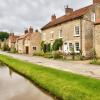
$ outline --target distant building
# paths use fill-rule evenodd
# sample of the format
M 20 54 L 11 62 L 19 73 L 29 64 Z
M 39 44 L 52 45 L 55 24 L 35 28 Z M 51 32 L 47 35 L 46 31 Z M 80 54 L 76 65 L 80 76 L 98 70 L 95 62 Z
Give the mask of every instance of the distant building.
M 32 56 L 33 52 L 40 51 L 41 37 L 41 36 L 40 32 L 36 31 L 35 33 L 32 27 L 31 27 L 27 30 L 25 30 L 24 35 L 20 36 L 17 40 L 16 44 L 16 48 L 18 51 L 18 53 L 27 54 L 31 54 Z
M 13 33 L 10 33 L 9 35 L 9 39 L 8 37 L 7 41 L 9 48 L 16 48 L 16 41 L 18 37 L 19 39 L 19 36 L 17 36 Z
M 65 15 L 62 16 L 58 18 L 56 18 L 56 15 L 52 15 L 51 17 L 51 21 L 44 26 L 42 28 L 42 40 L 44 40 L 46 44 L 47 43 L 51 43 L 52 46 L 54 42 L 57 39 L 62 39 L 63 41 L 62 52 L 66 53 L 67 54 L 71 52 L 72 45 L 73 47 L 74 45 L 74 49 L 75 53 L 79 53 L 81 51 L 83 56 L 88 57 L 88 58 L 92 56 L 93 56 L 93 49 L 96 49 L 97 54 L 100 56 L 100 21 L 100 0 L 93 0 L 93 4 L 83 8 L 73 11 L 73 9 L 68 7 L 69 6 L 65 7 Z

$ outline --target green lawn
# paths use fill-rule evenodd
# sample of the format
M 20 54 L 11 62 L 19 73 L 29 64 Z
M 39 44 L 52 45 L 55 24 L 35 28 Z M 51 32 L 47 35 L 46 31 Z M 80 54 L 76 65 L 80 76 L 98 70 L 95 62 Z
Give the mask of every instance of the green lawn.
M 75 74 L 68 72 L 57 70 L 58 69 L 49 68 L 42 66 L 34 64 L 27 62 L 12 58 L 13 57 L 3 56 L 5 55 L 0 55 L 0 60 L 6 64 L 11 68 L 23 75 L 30 79 L 32 81 L 37 84 L 41 87 L 46 90 L 50 93 L 57 97 L 62 98 L 59 100 L 100 100 L 100 80 L 99 80 L 92 78 L 87 77 L 80 75 Z

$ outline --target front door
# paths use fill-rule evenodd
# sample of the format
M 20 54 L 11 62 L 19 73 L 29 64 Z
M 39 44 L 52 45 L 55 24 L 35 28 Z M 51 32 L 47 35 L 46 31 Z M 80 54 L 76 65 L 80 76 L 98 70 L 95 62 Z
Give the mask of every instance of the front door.
M 29 47 L 27 45 L 26 50 L 26 54 L 29 54 Z
M 68 43 L 66 41 L 64 44 L 64 52 L 67 53 L 68 53 Z

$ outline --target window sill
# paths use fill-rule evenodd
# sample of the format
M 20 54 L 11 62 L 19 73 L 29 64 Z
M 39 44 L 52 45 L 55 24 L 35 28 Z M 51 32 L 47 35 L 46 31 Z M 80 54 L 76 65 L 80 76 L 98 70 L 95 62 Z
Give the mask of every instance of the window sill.
M 80 35 L 74 35 L 74 37 L 80 37 Z
M 59 37 L 61 39 L 64 37 Z

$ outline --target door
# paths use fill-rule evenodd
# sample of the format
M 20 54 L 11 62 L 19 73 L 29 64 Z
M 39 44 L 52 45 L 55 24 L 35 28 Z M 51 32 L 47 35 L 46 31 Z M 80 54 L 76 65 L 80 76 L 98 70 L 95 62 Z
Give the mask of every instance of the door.
M 68 53 L 68 43 L 66 41 L 64 44 L 64 52 L 67 53 Z
M 29 47 L 27 45 L 26 50 L 26 54 L 29 54 Z

